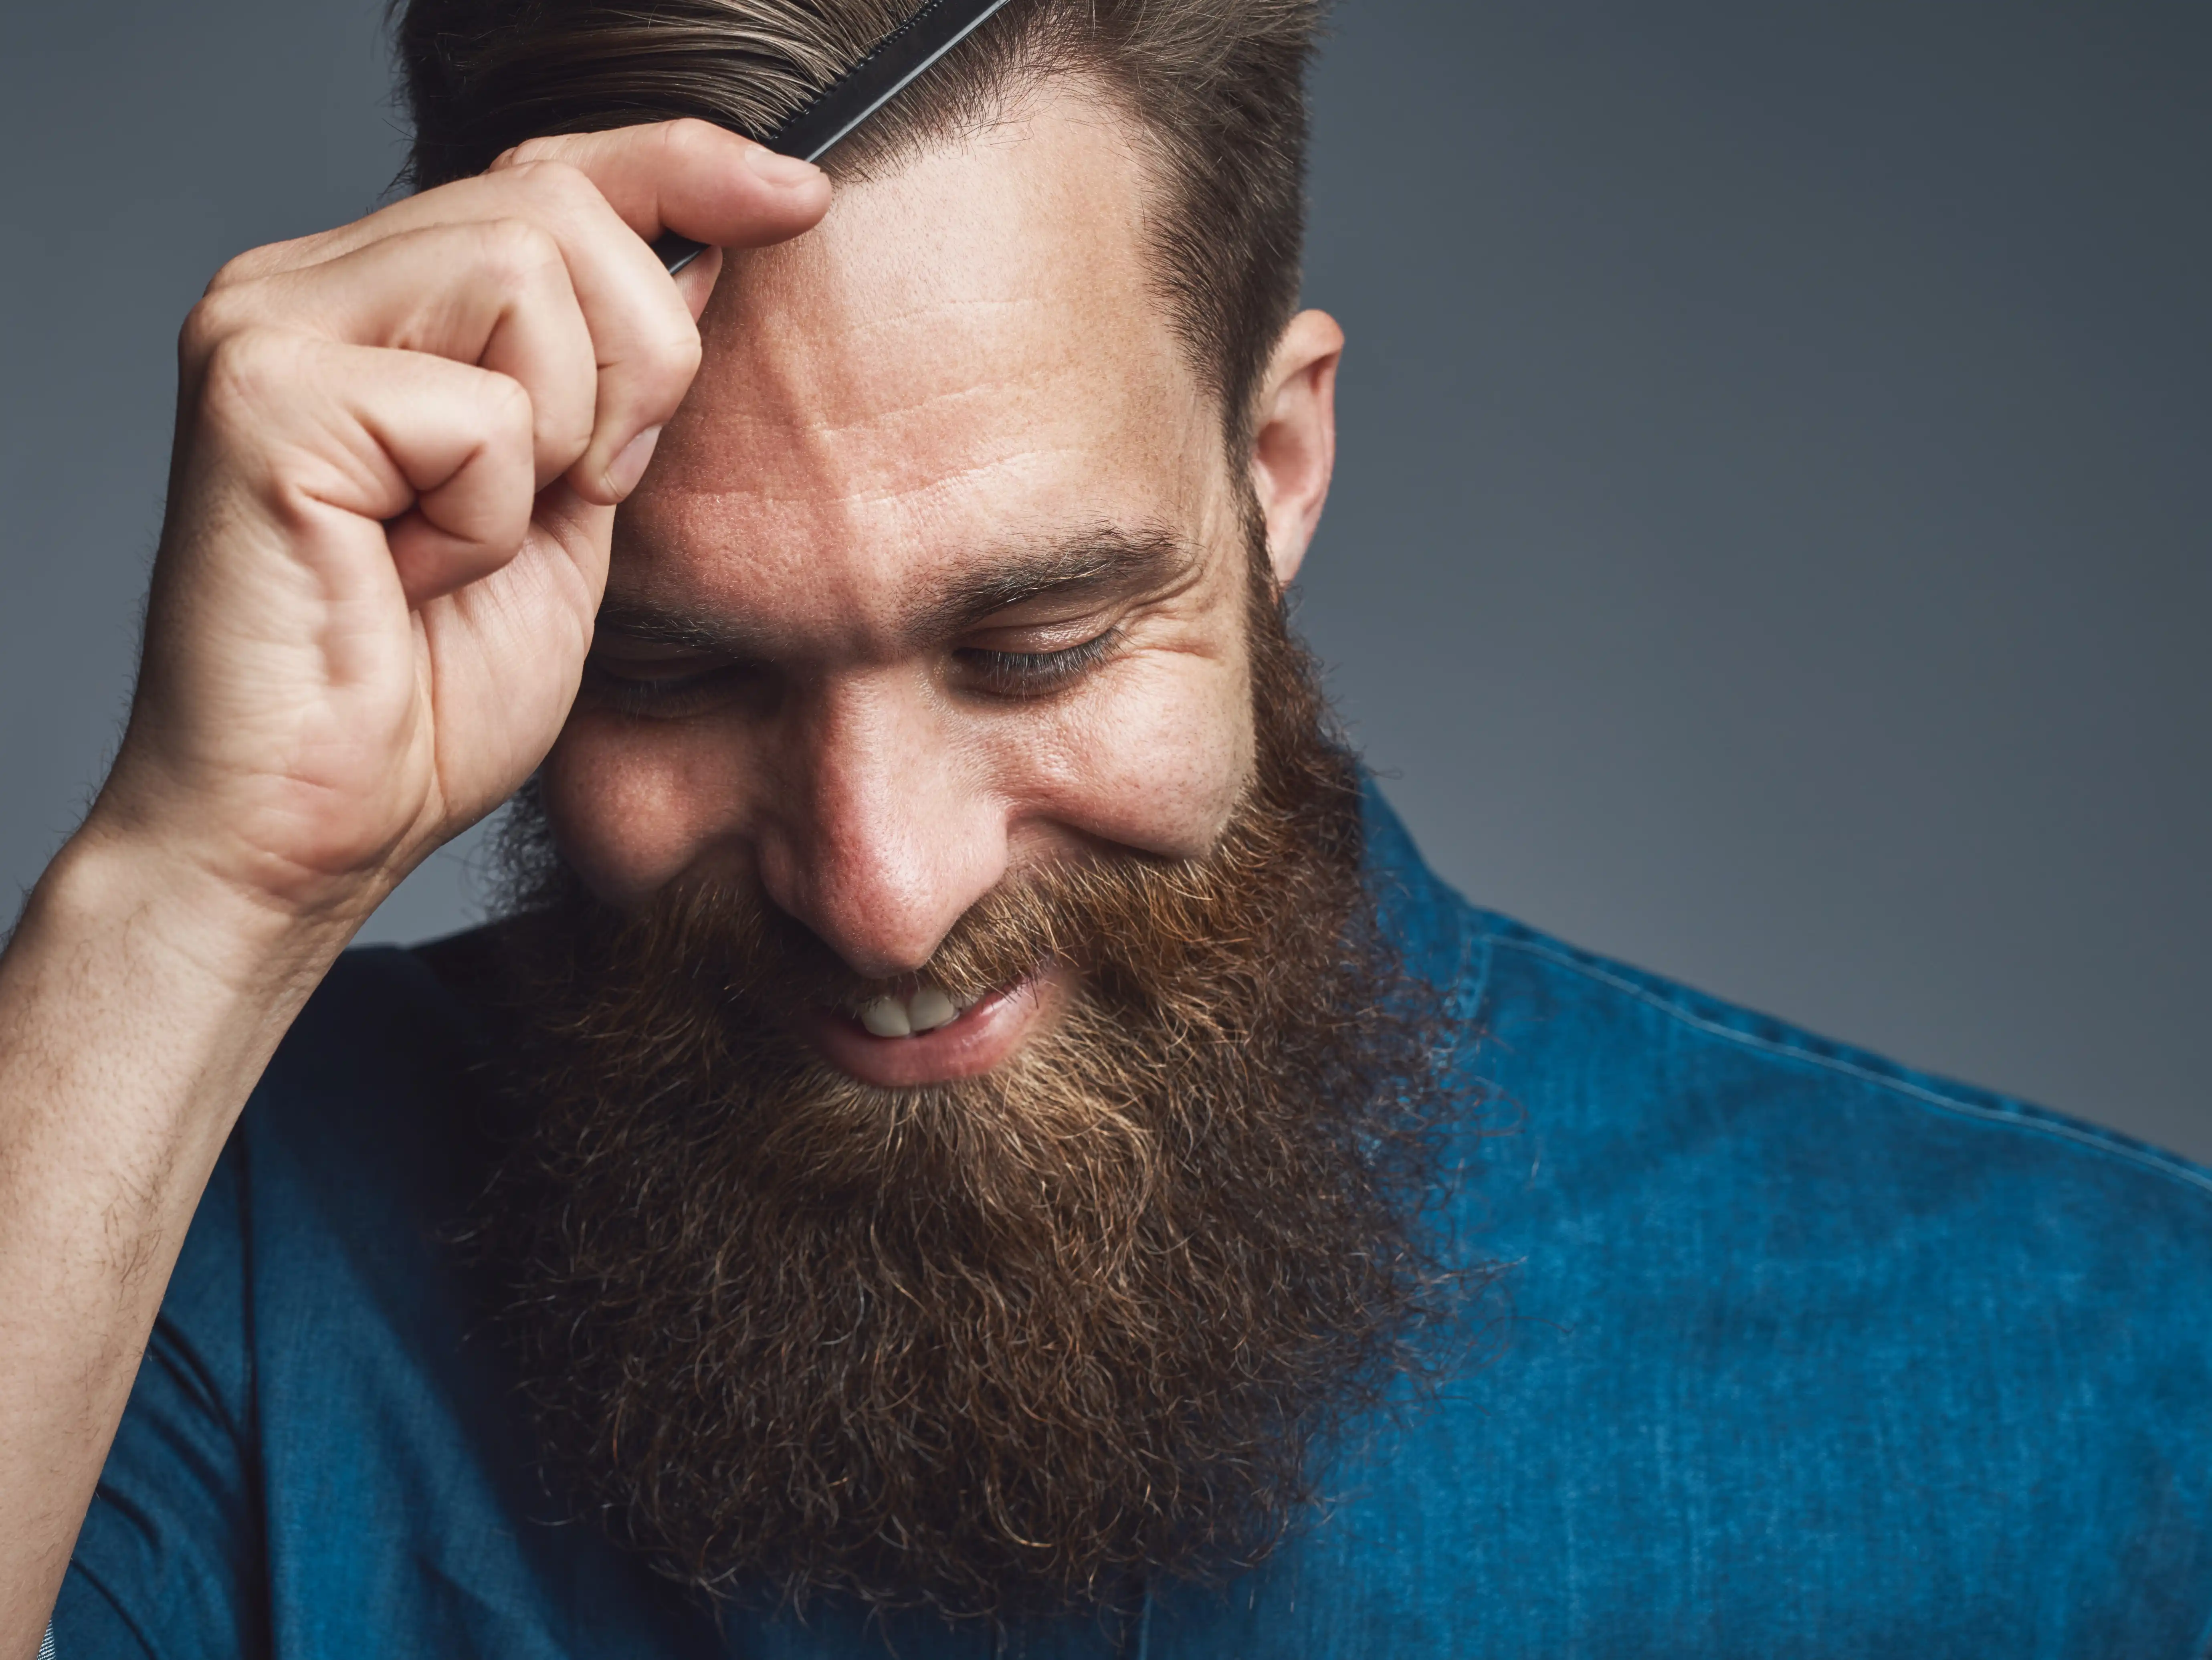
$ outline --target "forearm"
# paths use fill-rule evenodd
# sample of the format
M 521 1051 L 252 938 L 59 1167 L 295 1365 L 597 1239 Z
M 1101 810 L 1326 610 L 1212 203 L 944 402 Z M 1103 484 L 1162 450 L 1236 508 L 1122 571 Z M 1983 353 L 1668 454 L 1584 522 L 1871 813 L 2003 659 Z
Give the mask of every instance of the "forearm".
M 278 1041 L 351 930 L 340 918 L 301 921 L 256 904 L 177 861 L 88 830 L 67 847 L 37 886 L 0 964 L 0 1657 L 33 1655 L 192 1213 L 238 1112 Z

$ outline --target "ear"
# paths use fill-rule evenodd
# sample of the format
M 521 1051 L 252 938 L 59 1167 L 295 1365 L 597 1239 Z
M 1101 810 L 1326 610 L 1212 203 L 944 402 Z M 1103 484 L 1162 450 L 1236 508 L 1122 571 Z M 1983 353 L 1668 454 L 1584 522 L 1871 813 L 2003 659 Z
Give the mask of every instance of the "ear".
M 1333 318 L 1316 309 L 1294 317 L 1275 350 L 1257 400 L 1250 473 L 1266 526 L 1271 562 L 1279 589 L 1293 581 L 1320 522 L 1333 474 L 1335 445 L 1334 398 L 1345 334 Z

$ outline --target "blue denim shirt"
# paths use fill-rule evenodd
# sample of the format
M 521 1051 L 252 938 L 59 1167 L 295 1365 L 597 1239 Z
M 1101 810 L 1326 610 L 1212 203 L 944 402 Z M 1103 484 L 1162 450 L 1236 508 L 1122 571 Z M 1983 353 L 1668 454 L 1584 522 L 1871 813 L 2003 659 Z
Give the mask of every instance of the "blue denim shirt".
M 1464 1135 L 1456 1224 L 1473 1252 L 1510 1264 L 1504 1351 L 1350 1438 L 1327 1466 L 1328 1506 L 1274 1560 L 1220 1591 L 1161 1585 L 1131 1614 L 993 1633 L 913 1620 L 878 1630 L 835 1603 L 799 1621 L 732 1612 L 715 1621 L 581 1526 L 550 1524 L 498 1353 L 477 1333 L 480 1291 L 438 1242 L 480 1165 L 463 1076 L 479 1040 L 461 1007 L 409 952 L 351 953 L 303 1015 L 250 1104 L 194 1225 L 55 1615 L 59 1657 L 562 1657 L 1127 1656 L 2191 1657 L 2212 1645 L 2212 1173 L 2105 1131 L 1909 1071 L 1581 952 L 1469 906 L 1433 879 L 1378 799 L 1369 839 L 1388 920 L 1418 968 L 1449 990 L 1462 1051 L 1512 1132 Z

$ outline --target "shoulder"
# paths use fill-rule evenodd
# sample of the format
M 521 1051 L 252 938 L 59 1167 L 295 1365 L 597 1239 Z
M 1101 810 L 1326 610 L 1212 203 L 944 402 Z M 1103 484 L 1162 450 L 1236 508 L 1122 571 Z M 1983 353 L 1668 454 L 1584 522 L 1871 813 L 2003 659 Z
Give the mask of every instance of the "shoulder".
M 1459 1055 L 1487 1104 L 1449 1208 L 1455 1240 L 1498 1270 L 1505 1302 L 1489 1362 L 1413 1422 L 1410 1474 L 1373 1476 L 1376 1490 L 1445 1523 L 1470 1598 L 1508 1586 L 1562 1653 L 1595 1627 L 1703 1633 L 1680 1647 L 1712 1651 L 1715 1633 L 1774 1630 L 1762 1652 L 1830 1647 L 1838 1633 L 1922 1631 L 1927 1653 L 2013 1651 L 2054 1632 L 2106 1633 L 2081 1651 L 2175 1652 L 2176 1633 L 2202 1633 L 2212 1549 L 2212 1173 L 2156 1148 L 2006 1097 L 1924 1073 L 1574 947 L 1467 904 L 1400 847 L 1392 877 L 1413 916 L 1399 926 L 1462 1012 Z M 1373 1504 L 1358 1512 L 1378 1539 L 1393 1525 Z M 1579 1563 L 1576 1588 L 1558 1583 L 1559 1563 Z
M 1379 801 L 1378 858 L 1399 897 L 1395 930 L 1450 999 L 1469 1062 L 1504 1109 L 1500 1121 L 1547 1139 L 1565 1134 L 1587 1151 L 1621 1155 L 1664 1144 L 1702 1148 L 1716 1164 L 1756 1151 L 1829 1192 L 1856 1180 L 1959 1203 L 2033 1203 L 2039 1225 L 2093 1225 L 2097 1217 L 2069 1210 L 2069 1200 L 2125 1207 L 2132 1248 L 2148 1245 L 2143 1226 L 2156 1218 L 2203 1243 L 2212 1237 L 2212 1172 L 2173 1153 L 2015 1098 L 1928 1073 L 1577 947 L 1468 903 L 1426 869 L 1402 827 Z
M 1480 988 L 1473 1016 L 1483 1074 L 1514 1099 L 1528 1130 L 1552 1142 L 1571 1136 L 1583 1158 L 1617 1160 L 1670 1149 L 1676 1158 L 1696 1155 L 1712 1178 L 1730 1169 L 1754 1171 L 1778 1204 L 1786 1194 L 1844 1210 L 1948 1224 L 2024 1245 L 2039 1241 L 2079 1252 L 2081 1264 L 2107 1255 L 2137 1283 L 2170 1251 L 2212 1292 L 2212 1171 L 2131 1138 L 2002 1094 L 1929 1074 L 1558 941 L 1526 927 L 1468 909 L 1469 958 Z

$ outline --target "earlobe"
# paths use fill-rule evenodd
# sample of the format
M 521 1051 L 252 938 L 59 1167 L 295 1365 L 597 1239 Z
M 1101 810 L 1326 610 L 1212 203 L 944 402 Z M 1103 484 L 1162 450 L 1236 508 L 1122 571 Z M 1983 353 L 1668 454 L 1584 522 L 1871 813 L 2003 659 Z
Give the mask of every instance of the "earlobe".
M 1270 557 L 1279 588 L 1294 581 L 1322 517 L 1333 474 L 1335 442 L 1334 400 L 1337 372 L 1345 343 L 1342 329 L 1328 313 L 1310 309 L 1293 319 L 1279 344 L 1258 398 L 1251 464 L 1252 480 L 1266 524 Z

